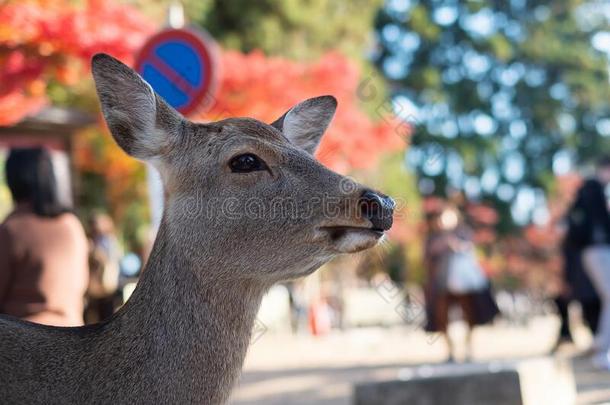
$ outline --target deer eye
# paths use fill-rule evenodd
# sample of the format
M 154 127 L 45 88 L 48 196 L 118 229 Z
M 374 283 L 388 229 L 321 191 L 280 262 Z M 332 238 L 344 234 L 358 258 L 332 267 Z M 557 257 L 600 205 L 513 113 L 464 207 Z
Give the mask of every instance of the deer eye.
M 246 173 L 256 171 L 266 170 L 267 168 L 266 164 L 259 158 L 255 155 L 250 153 L 239 155 L 234 157 L 230 160 L 229 165 L 233 173 Z

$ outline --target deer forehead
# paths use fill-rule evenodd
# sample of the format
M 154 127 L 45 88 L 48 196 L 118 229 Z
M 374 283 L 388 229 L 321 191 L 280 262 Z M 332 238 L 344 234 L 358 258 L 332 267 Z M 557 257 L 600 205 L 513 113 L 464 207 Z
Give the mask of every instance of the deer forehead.
M 208 127 L 211 131 L 234 136 L 244 135 L 255 138 L 275 142 L 288 142 L 287 138 L 284 137 L 282 133 L 272 126 L 252 118 L 229 118 L 209 125 Z
M 214 170 L 206 175 L 217 174 L 217 169 L 226 170 L 226 165 L 232 157 L 246 153 L 252 153 L 258 156 L 269 165 L 275 167 L 279 166 L 289 170 L 294 168 L 299 172 L 307 171 L 303 166 L 319 165 L 312 156 L 291 143 L 280 131 L 269 125 L 252 118 L 231 118 L 211 123 L 187 123 L 182 129 L 183 135 L 177 136 L 183 140 L 176 145 L 175 149 L 168 152 L 165 156 L 166 165 L 161 160 L 155 164 L 159 169 L 173 174 L 177 181 L 185 182 L 190 177 L 202 175 L 204 170 Z M 169 178 L 165 178 L 168 183 L 173 181 Z M 173 188 L 170 183 L 167 188 Z
M 279 163 L 289 163 L 286 161 L 299 157 L 304 157 L 309 161 L 314 161 L 308 154 L 293 144 L 276 128 L 252 118 L 231 118 L 207 124 L 196 124 L 190 137 L 195 139 L 197 143 L 203 146 L 205 150 L 205 156 L 213 159 L 224 159 L 235 153 L 261 153 L 261 158 L 271 158 Z

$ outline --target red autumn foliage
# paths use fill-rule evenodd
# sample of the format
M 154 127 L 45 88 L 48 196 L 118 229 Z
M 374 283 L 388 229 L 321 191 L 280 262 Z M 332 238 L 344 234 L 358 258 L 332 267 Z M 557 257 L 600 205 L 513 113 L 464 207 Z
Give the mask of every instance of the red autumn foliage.
M 440 213 L 446 205 L 446 201 L 444 199 L 437 197 L 428 197 L 424 199 L 422 208 L 425 213 L 429 215 L 435 215 Z
M 466 209 L 468 216 L 478 225 L 485 226 L 492 226 L 496 225 L 499 219 L 499 216 L 496 210 L 488 205 L 471 203 Z
M 10 0 L 0 7 L 0 125 L 6 126 L 16 123 L 29 114 L 35 113 L 48 102 L 45 92 L 48 82 L 53 80 L 63 84 L 75 84 L 86 74 L 88 62 L 95 52 L 108 52 L 130 63 L 135 52 L 155 27 L 133 7 L 111 1 L 97 0 L 87 0 L 81 8 L 69 0 Z
M 520 237 L 508 237 L 500 241 L 498 248 L 498 253 L 506 258 L 503 268 L 505 272 L 515 275 L 524 280 L 524 284 L 542 289 L 551 294 L 557 294 L 561 289 L 563 277 L 562 273 L 563 269 L 562 257 L 560 249 L 562 240 L 565 234 L 565 227 L 564 220 L 566 213 L 574 198 L 582 180 L 578 174 L 572 173 L 557 177 L 554 189 L 548 196 L 549 222 L 538 225 L 532 224 L 524 228 Z

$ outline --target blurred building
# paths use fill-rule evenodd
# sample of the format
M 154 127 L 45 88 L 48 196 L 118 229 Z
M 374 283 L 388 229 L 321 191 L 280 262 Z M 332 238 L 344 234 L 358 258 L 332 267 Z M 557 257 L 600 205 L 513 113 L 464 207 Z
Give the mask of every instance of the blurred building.
M 94 122 L 94 118 L 92 116 L 76 110 L 57 107 L 47 107 L 35 115 L 26 118 L 14 126 L 0 127 L 0 218 L 4 217 L 11 208 L 10 195 L 6 186 L 3 172 L 6 155 L 9 149 L 16 147 L 36 147 L 40 146 L 48 148 L 51 152 L 61 198 L 68 206 L 72 206 L 75 184 L 75 173 L 73 169 L 71 156 L 73 149 L 72 139 L 78 130 Z

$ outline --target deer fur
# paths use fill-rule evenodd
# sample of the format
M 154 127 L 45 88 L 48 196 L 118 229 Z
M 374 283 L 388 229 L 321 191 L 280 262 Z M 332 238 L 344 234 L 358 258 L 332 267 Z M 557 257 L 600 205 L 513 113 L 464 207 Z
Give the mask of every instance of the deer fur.
M 152 163 L 161 172 L 165 193 L 165 205 L 162 223 L 145 270 L 132 297 L 112 318 L 97 324 L 73 328 L 44 326 L 0 315 L 0 404 L 224 404 L 239 376 L 261 298 L 275 282 L 307 275 L 338 254 L 356 252 L 374 246 L 391 224 L 391 208 L 380 229 L 374 229 L 370 218 L 362 215 L 359 200 L 365 188 L 325 168 L 311 157 L 335 110 L 336 100 L 327 95 L 300 103 L 271 125 L 249 118 L 235 118 L 207 124 L 191 123 L 166 104 L 134 71 L 108 55 L 98 54 L 93 58 L 92 69 L 104 117 L 115 140 L 129 155 Z M 244 153 L 252 153 L 264 161 L 266 169 L 238 174 L 230 168 L 231 158 Z

